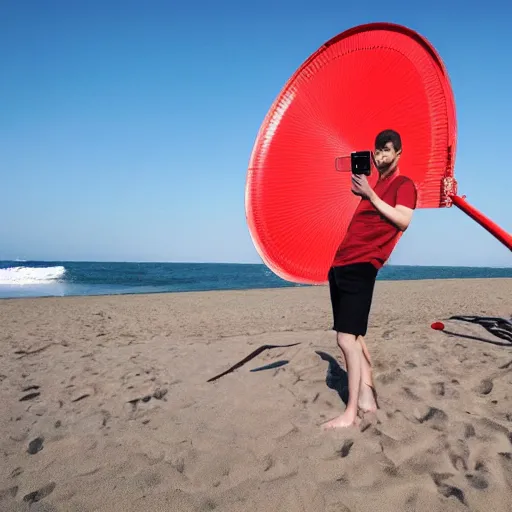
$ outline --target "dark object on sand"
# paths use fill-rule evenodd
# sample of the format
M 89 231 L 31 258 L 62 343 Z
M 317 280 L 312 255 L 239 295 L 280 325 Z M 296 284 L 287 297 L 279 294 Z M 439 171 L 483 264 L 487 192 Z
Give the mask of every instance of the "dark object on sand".
M 495 336 L 510 342 L 512 342 L 512 321 L 497 317 L 462 316 L 451 316 L 450 320 L 457 320 L 477 324 L 485 328 L 487 331 Z
M 40 388 L 40 386 L 36 385 L 32 385 L 27 387 L 26 387 L 21 391 L 26 392 L 35 390 L 39 390 Z
M 20 402 L 25 401 L 31 400 L 40 396 L 40 392 L 34 392 L 23 396 L 23 397 L 19 399 Z
M 86 394 L 79 395 L 79 396 L 71 401 L 74 403 L 78 402 L 84 399 L 89 397 L 91 395 L 86 393 Z
M 210 378 L 207 382 L 212 382 L 227 374 L 228 374 L 239 368 L 267 349 L 280 348 L 286 348 L 298 345 L 301 343 L 293 343 L 295 344 L 281 345 L 265 345 L 261 346 L 250 354 L 247 357 L 240 361 L 230 368 L 222 373 L 214 377 Z
M 29 443 L 27 451 L 30 455 L 33 455 L 37 453 L 43 449 L 43 446 L 44 438 L 40 437 L 37 437 Z

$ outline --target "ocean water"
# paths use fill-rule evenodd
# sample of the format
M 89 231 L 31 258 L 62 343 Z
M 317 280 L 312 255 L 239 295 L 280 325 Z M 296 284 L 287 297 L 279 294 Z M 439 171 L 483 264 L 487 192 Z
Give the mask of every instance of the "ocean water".
M 0 261 L 0 298 L 121 294 L 201 291 L 289 287 L 298 285 L 282 280 L 261 264 L 140 263 L 78 262 Z M 378 280 L 408 280 L 462 278 L 512 278 L 512 268 L 429 267 L 409 266 L 386 266 L 380 271 Z

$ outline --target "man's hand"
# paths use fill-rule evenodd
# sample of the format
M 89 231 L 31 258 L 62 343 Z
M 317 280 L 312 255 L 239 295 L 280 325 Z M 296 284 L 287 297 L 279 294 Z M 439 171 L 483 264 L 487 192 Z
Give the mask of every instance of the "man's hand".
M 366 199 L 371 199 L 374 193 L 374 192 L 369 183 L 366 176 L 362 174 L 352 174 L 352 192 L 356 195 L 360 196 Z

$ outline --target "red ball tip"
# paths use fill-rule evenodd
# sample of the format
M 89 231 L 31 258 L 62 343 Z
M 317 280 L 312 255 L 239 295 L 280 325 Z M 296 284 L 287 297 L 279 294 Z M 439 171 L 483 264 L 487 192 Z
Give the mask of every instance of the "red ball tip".
M 442 322 L 434 322 L 433 324 L 432 322 L 431 328 L 435 330 L 444 330 L 445 326 Z

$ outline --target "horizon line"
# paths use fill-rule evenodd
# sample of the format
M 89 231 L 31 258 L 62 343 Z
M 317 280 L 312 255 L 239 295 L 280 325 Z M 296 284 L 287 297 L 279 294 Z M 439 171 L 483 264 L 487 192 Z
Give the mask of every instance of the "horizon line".
M 19 263 L 35 262 L 38 263 L 97 263 L 130 264 L 167 264 L 190 265 L 243 265 L 247 266 L 252 265 L 264 266 L 270 269 L 264 262 L 234 262 L 188 261 L 169 261 L 147 260 L 71 260 L 49 259 L 17 259 L 0 259 L 0 263 L 10 262 Z M 406 267 L 429 268 L 456 268 L 461 269 L 465 268 L 469 269 L 474 268 L 499 269 L 512 269 L 512 266 L 508 266 L 464 265 L 455 265 L 437 264 L 429 265 L 407 264 L 387 264 L 382 268 L 391 267 Z

